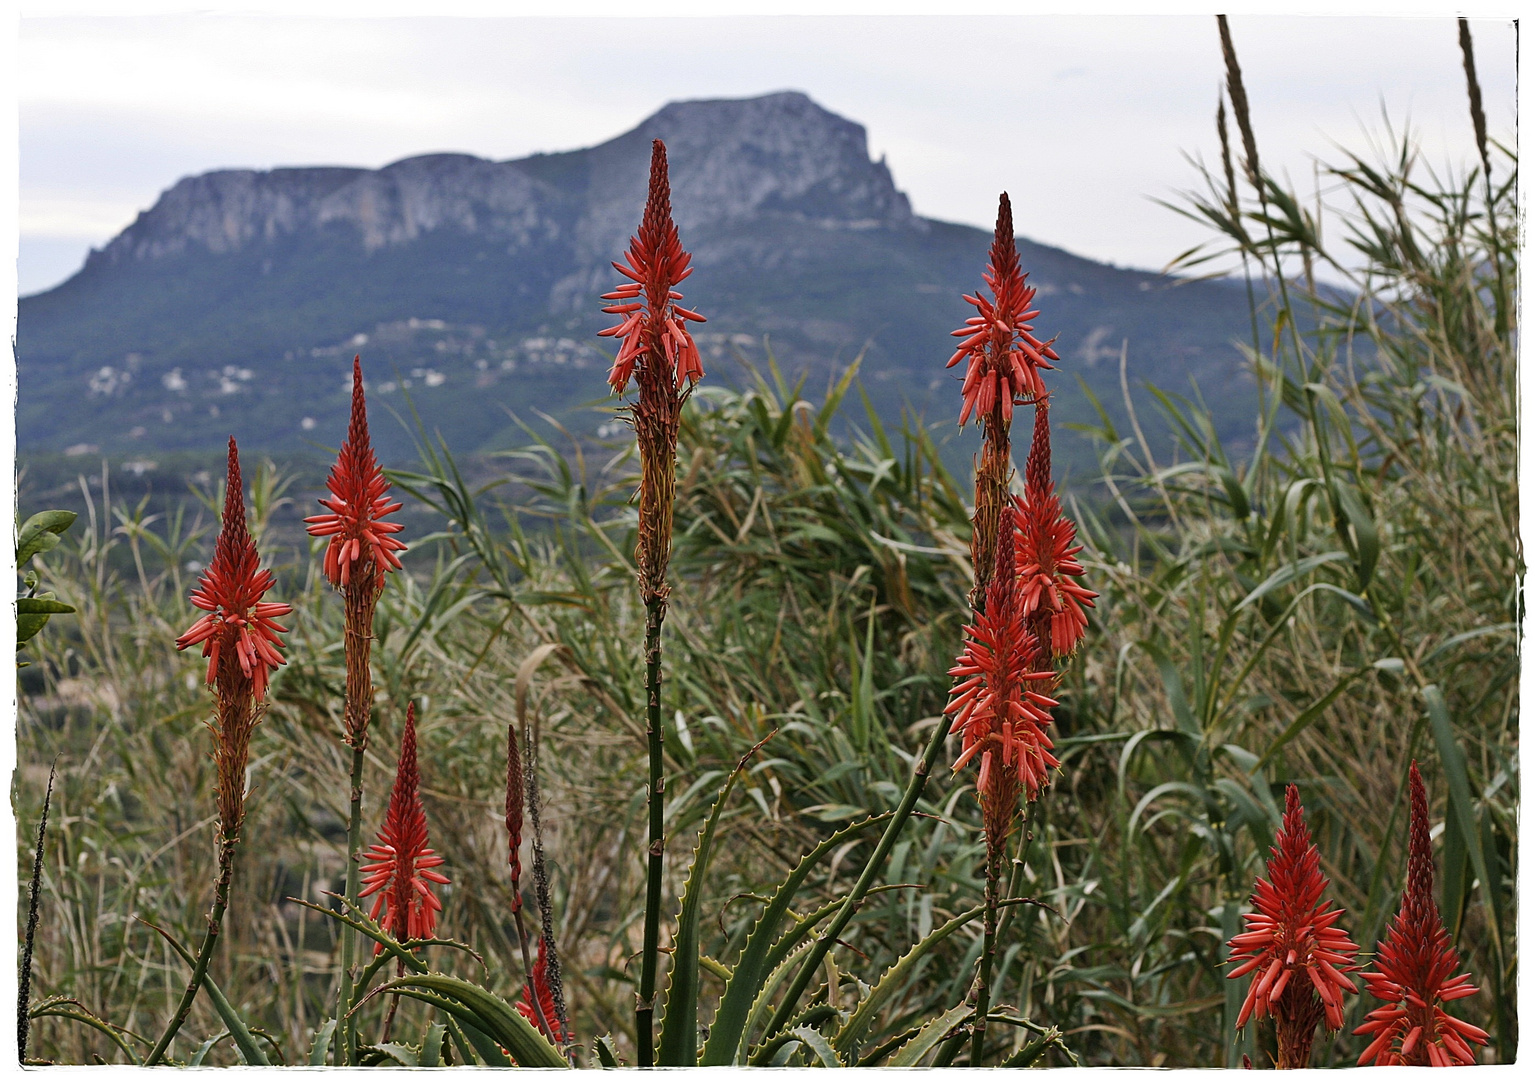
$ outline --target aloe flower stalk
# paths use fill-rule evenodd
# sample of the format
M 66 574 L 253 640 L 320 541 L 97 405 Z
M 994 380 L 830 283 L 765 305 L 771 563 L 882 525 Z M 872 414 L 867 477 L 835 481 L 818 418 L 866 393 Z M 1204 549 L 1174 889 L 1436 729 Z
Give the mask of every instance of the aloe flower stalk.
M 1039 645 L 1024 625 L 1015 573 L 1016 514 L 1010 505 L 1003 509 L 1003 528 L 996 547 L 996 566 L 987 586 L 985 606 L 967 630 L 964 650 L 949 673 L 957 680 L 944 714 L 954 716 L 951 733 L 962 735 L 962 749 L 954 767 L 956 771 L 978 759 L 977 793 L 981 803 L 986 844 L 986 903 L 983 944 L 976 987 L 977 999 L 972 1039 L 972 1064 L 979 1067 L 984 1045 L 985 1016 L 989 1008 L 989 985 L 995 950 L 1001 866 L 1007 839 L 1018 817 L 1020 791 L 1032 802 L 1048 782 L 1048 771 L 1058 765 L 1046 730 L 1055 701 L 1029 687 L 1054 682 L 1054 670 L 1037 664 Z
M 1373 1011 L 1355 1033 L 1374 1037 L 1357 1064 L 1435 1066 L 1475 1065 L 1475 1056 L 1469 1044 L 1486 1045 L 1490 1037 L 1483 1029 L 1452 1016 L 1443 1007 L 1445 1003 L 1474 995 L 1479 989 L 1471 984 L 1469 972 L 1452 976 L 1460 962 L 1433 898 L 1434 872 L 1426 792 L 1415 760 L 1409 768 L 1410 818 L 1408 881 L 1400 908 L 1374 958 L 1372 969 L 1361 973 L 1372 996 L 1386 1003 Z
M 436 869 L 445 861 L 429 847 L 428 825 L 420 792 L 420 774 L 417 749 L 415 705 L 409 703 L 396 772 L 385 819 L 377 840 L 363 856 L 370 863 L 365 872 L 361 897 L 376 896 L 370 915 L 399 941 L 429 938 L 435 935 L 436 917 L 442 906 L 429 884 L 450 884 L 449 879 Z M 375 943 L 375 956 L 383 951 L 382 943 Z
M 1040 644 L 1039 656 L 1046 667 L 1053 667 L 1053 660 L 1072 655 L 1088 627 L 1085 607 L 1092 607 L 1098 594 L 1083 587 L 1078 580 L 1086 571 L 1076 556 L 1083 548 L 1076 543 L 1076 526 L 1063 512 L 1052 479 L 1048 396 L 1042 393 L 1036 396 L 1034 429 L 1025 470 L 1025 495 L 1013 499 L 1019 530 L 1016 559 L 1021 614 Z
M 1050 360 L 1059 359 L 1049 345 L 1033 337 L 1031 320 L 1039 313 L 1029 308 L 1037 291 L 1028 286 L 1017 255 L 1010 199 L 1002 192 L 988 265 L 982 277 L 992 293 L 989 298 L 980 290 L 963 298 L 978 311 L 952 334 L 964 339 L 946 365 L 951 368 L 967 360 L 962 390 L 963 403 L 959 422 L 962 427 L 973 418 L 983 427 L 983 446 L 977 465 L 972 561 L 976 577 L 971 606 L 979 607 L 995 563 L 995 550 L 1011 474 L 1010 428 L 1015 404 L 1033 400 L 1044 391 L 1038 369 L 1051 367 Z
M 377 896 L 369 915 L 400 942 L 433 937 L 441 902 L 431 890 L 430 883 L 449 884 L 449 879 L 436 869 L 445 861 L 428 846 L 428 826 L 421 798 L 414 702 L 407 706 L 406 722 L 385 820 L 376 843 L 362 856 L 372 864 L 365 871 L 360 897 Z M 399 998 L 392 997 L 381 1040 L 388 1043 Z M 375 941 L 374 956 L 383 952 L 383 944 Z M 405 974 L 403 961 L 398 961 L 397 973 Z
M 388 572 L 401 566 L 398 555 L 406 546 L 394 536 L 403 526 L 384 519 L 402 506 L 389 498 L 389 486 L 371 448 L 360 356 L 354 358 L 350 425 L 344 442 L 327 479 L 328 497 L 319 500 L 328 512 L 304 519 L 310 535 L 328 538 L 322 572 L 343 597 L 346 680 L 343 717 L 345 742 L 352 750 L 349 791 L 348 850 L 344 891 L 349 901 L 358 902 L 361 839 L 362 779 L 373 693 L 370 666 L 374 611 Z M 340 1036 L 336 1041 L 338 1063 L 357 1064 L 356 1031 L 351 1015 L 356 990 L 358 934 L 343 927 L 342 986 L 338 1007 Z
M 1239 1031 L 1250 1019 L 1271 1016 L 1275 1022 L 1278 1047 L 1278 1069 L 1307 1068 L 1318 1023 L 1324 1021 L 1331 1032 L 1343 1025 L 1343 993 L 1358 993 L 1345 973 L 1351 971 L 1358 947 L 1337 924 L 1344 911 L 1321 898 L 1329 882 L 1320 872 L 1320 855 L 1305 823 L 1298 788 L 1292 783 L 1286 791 L 1286 810 L 1267 864 L 1268 880 L 1258 879 L 1251 901 L 1255 910 L 1244 915 L 1247 929 L 1231 938 L 1230 962 L 1238 965 L 1227 978 L 1253 977 L 1237 1021 Z
M 556 1016 L 554 993 L 548 977 L 548 961 L 545 941 L 541 936 L 538 946 L 538 960 L 534 966 L 521 998 L 515 1003 L 519 1013 L 544 1032 L 558 1045 L 563 1042 L 563 1028 Z
M 283 663 L 280 634 L 287 631 L 274 620 L 291 612 L 291 605 L 262 600 L 274 583 L 271 571 L 259 569 L 259 554 L 247 527 L 237 446 L 233 436 L 229 442 L 225 499 L 220 530 L 209 565 L 190 601 L 205 612 L 175 643 L 180 650 L 200 643 L 207 662 L 207 681 L 215 687 L 215 718 L 210 727 L 214 748 L 218 829 L 215 896 L 206 931 L 189 980 L 174 1016 L 144 1064 L 158 1064 L 186 1019 L 202 984 L 227 906 L 236 850 L 243 822 L 246 772 L 251 736 L 263 710 L 271 671 Z
M 644 652 L 646 671 L 647 733 L 650 769 L 647 797 L 649 813 L 645 918 L 640 979 L 636 1000 L 636 1047 L 640 1067 L 653 1064 L 653 1025 L 657 974 L 664 849 L 662 735 L 660 711 L 661 635 L 669 592 L 666 576 L 671 550 L 677 442 L 681 408 L 694 383 L 705 374 L 687 324 L 704 321 L 704 317 L 675 303 L 683 297 L 675 287 L 691 274 L 690 256 L 683 248 L 671 214 L 668 168 L 664 144 L 658 138 L 653 143 L 649 190 L 639 233 L 631 241 L 624 262 L 611 265 L 629 281 L 603 296 L 604 311 L 623 320 L 600 334 L 623 339 L 608 380 L 614 393 L 623 393 L 632 378 L 638 385 L 638 399 L 629 407 L 641 460 L 638 539 L 636 558 L 640 591 L 646 610 Z
M 989 980 L 998 927 L 999 875 L 1005 841 L 1018 816 L 1019 779 L 1029 802 L 1036 800 L 1057 765 L 1046 730 L 1055 701 L 1041 691 L 1052 690 L 1058 677 L 1054 661 L 1071 653 L 1087 624 L 1081 605 L 1091 606 L 1095 595 L 1075 581 L 1085 570 L 1076 559 L 1075 526 L 1063 515 L 1052 481 L 1048 397 L 1036 369 L 1048 365 L 1039 350 L 1055 355 L 1026 332 L 1030 310 L 1011 324 L 1020 338 L 1003 340 L 1001 319 L 992 328 L 994 344 L 1019 346 L 1008 353 L 1008 374 L 978 382 L 976 373 L 985 371 L 983 352 L 972 350 L 964 417 L 970 414 L 972 383 L 982 387 L 974 404 L 1005 412 L 1001 423 L 987 426 L 986 454 L 999 444 L 1005 451 L 1012 406 L 1001 407 L 988 388 L 995 382 L 1008 395 L 1026 395 L 1036 408 L 1023 497 L 1008 499 L 1005 487 L 987 494 L 994 480 L 984 464 L 977 472 L 977 511 L 971 551 L 977 559 L 988 547 L 995 562 L 983 591 L 962 654 L 951 674 L 959 679 L 945 713 L 955 714 L 953 732 L 965 736 L 956 769 L 980 755 L 977 792 L 982 804 L 987 847 L 986 922 L 976 989 L 976 1018 L 972 1030 L 971 1064 L 979 1066 L 984 1054 L 985 1015 L 989 1004 Z M 988 276 L 999 300 L 989 308 L 977 297 L 968 297 L 990 318 L 1015 295 L 1025 294 L 1020 306 L 1026 306 L 1034 293 L 996 271 L 1012 251 L 1012 270 L 1017 270 L 1005 195 Z M 988 542 L 982 534 L 990 515 L 981 511 L 993 494 L 1001 499 L 996 540 Z M 999 475 L 1006 479 L 1012 468 L 1004 459 Z M 1021 885 L 1015 868 L 1009 894 Z M 967 354 L 963 347 L 951 364 Z M 1009 243 L 1000 245 L 1005 229 Z
M 1002 845 L 1016 815 L 1020 778 L 1031 802 L 1049 782 L 1049 771 L 1060 764 L 1051 753 L 1052 744 L 1045 730 L 1057 701 L 1032 687 L 1047 689 L 1056 677 L 1052 667 L 1039 665 L 1039 645 L 1026 628 L 1012 567 L 1017 530 L 1011 508 L 998 547 L 996 570 L 988 585 L 986 607 L 966 630 L 965 648 L 948 673 L 957 680 L 944 714 L 953 718 L 949 733 L 962 735 L 961 750 L 953 768 L 957 771 L 979 758 L 978 792 L 986 812 L 988 848 Z

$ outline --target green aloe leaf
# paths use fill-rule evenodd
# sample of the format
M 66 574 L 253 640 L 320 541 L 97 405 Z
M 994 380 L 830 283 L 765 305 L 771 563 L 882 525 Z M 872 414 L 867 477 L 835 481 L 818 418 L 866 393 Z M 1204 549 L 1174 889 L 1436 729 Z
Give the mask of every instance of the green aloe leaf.
M 49 510 L 33 515 L 22 525 L 18 532 L 16 562 L 18 572 L 36 555 L 51 549 L 59 543 L 61 534 L 67 530 L 77 518 L 77 513 L 61 510 Z
M 606 1034 L 595 1039 L 595 1050 L 600 1066 L 604 1069 L 615 1069 L 619 1067 L 616 1050 L 610 1035 Z
M 128 1040 L 133 1039 L 147 1047 L 152 1047 L 152 1042 L 127 1029 L 119 1027 L 97 1017 L 78 1000 L 64 997 L 53 997 L 37 1003 L 29 1009 L 28 1018 L 33 1020 L 43 1017 L 55 1017 L 69 1020 L 97 1030 L 106 1035 L 116 1044 L 132 1064 L 139 1065 L 143 1062 Z
M 508 1002 L 473 983 L 451 976 L 433 973 L 408 975 L 381 986 L 378 991 L 397 993 L 427 1001 L 479 1030 L 508 1052 L 519 1066 L 539 1068 L 569 1068 L 564 1056 Z M 474 1033 L 468 1030 L 467 1034 L 474 1042 Z
M 914 945 L 894 964 L 889 968 L 836 1034 L 833 1043 L 839 1054 L 850 1059 L 855 1058 L 861 1042 L 879 1011 L 897 990 L 903 986 L 918 963 L 931 949 L 985 911 L 984 906 L 977 906 L 934 929 Z M 1003 901 L 1001 906 L 1016 905 L 1022 900 Z
M 200 1044 L 188 1062 L 189 1067 L 199 1067 L 203 1065 L 208 1054 L 217 1043 L 225 1038 L 229 1037 L 229 1032 L 222 1031 L 210 1037 Z
M 714 834 L 728 797 L 749 760 L 767 740 L 763 739 L 742 756 L 717 796 L 707 822 L 699 834 L 682 899 L 669 974 L 656 1063 L 661 1066 L 691 1066 L 697 1064 L 697 1013 L 699 986 L 699 950 L 702 884 L 711 857 Z
M 45 615 L 74 613 L 77 609 L 68 604 L 50 598 L 40 597 L 24 597 L 16 599 L 16 609 L 19 615 Z
M 308 1065 L 316 1067 L 325 1066 L 329 1055 L 331 1043 L 338 1023 L 333 1017 L 325 1021 L 316 1032 L 308 1058 Z
M 439 1023 L 430 1023 L 424 1034 L 421 1048 L 418 1057 L 420 1067 L 441 1067 L 443 1063 L 443 1049 L 446 1032 L 446 1025 Z
M 270 1066 L 271 1062 L 252 1035 L 248 1027 L 217 985 L 211 975 L 204 974 L 203 988 L 237 1046 L 244 1064 L 254 1066 Z M 146 924 L 159 933 L 189 967 L 195 967 L 195 957 L 174 936 L 162 928 L 145 920 Z
M 751 933 L 729 981 L 716 1013 L 699 1064 L 707 1066 L 736 1064 L 740 1055 L 749 1013 L 774 965 L 768 963 L 768 956 L 795 896 L 811 872 L 826 855 L 860 832 L 888 819 L 890 815 L 886 813 L 864 819 L 833 834 L 806 855 L 775 891 Z
M 421 1067 L 420 1053 L 415 1048 L 405 1045 L 392 1043 L 376 1044 L 373 1049 L 403 1066 L 409 1068 L 417 1068 Z
M 791 1029 L 790 1033 L 804 1045 L 811 1052 L 822 1067 L 829 1068 L 839 1068 L 844 1065 L 838 1058 L 833 1048 L 821 1033 L 812 1027 L 801 1025 Z
M 929 1051 L 970 1017 L 974 1011 L 973 1006 L 962 1004 L 952 1008 L 930 1021 L 920 1029 L 917 1035 L 903 1046 L 890 1060 L 889 1067 L 915 1067 Z

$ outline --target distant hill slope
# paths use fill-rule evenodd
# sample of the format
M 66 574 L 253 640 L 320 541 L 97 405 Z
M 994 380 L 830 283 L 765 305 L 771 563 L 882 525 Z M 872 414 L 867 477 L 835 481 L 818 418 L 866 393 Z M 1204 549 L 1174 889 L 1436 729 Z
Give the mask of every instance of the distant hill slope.
M 685 288 L 689 303 L 710 317 L 699 338 L 711 380 L 738 378 L 737 354 L 761 363 L 764 336 L 786 371 L 808 370 L 816 387 L 867 347 L 862 379 L 878 411 L 893 420 L 907 404 L 936 421 L 957 409 L 949 332 L 971 312 L 960 295 L 979 286 L 990 235 L 984 230 L 916 217 L 884 163 L 869 160 L 864 127 L 826 111 L 801 93 L 778 93 L 761 98 L 671 103 L 633 130 L 598 147 L 499 163 L 457 153 L 413 157 L 377 170 L 329 167 L 218 171 L 181 180 L 64 284 L 20 301 L 18 438 L 22 454 L 88 446 L 116 456 L 215 447 L 232 431 L 248 448 L 280 453 L 340 441 L 352 353 L 363 353 L 374 402 L 405 412 L 403 392 L 457 450 L 474 451 L 518 442 L 508 413 L 549 412 L 589 432 L 603 417 L 576 407 L 602 397 L 607 359 L 597 296 L 618 279 L 609 266 L 640 221 L 652 137 L 668 143 L 676 219 L 698 269 Z M 1247 334 L 1245 296 L 1225 283 L 1187 282 L 1107 266 L 1020 239 L 1022 263 L 1040 289 L 1038 329 L 1059 338 L 1058 417 L 1089 417 L 1076 375 L 1117 410 L 1120 342 L 1128 340 L 1130 379 L 1185 390 L 1192 376 L 1234 436 L 1251 429 L 1251 388 L 1230 342 Z M 1011 191 L 1021 228 L 1049 210 L 1029 204 L 1027 175 Z M 389 423 L 376 425 L 387 457 L 408 452 L 405 433 Z

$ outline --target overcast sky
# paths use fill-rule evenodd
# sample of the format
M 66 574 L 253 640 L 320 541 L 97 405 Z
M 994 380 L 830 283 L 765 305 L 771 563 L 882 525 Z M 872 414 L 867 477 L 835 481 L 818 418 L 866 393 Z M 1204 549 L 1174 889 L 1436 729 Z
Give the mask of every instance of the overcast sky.
M 990 227 L 999 190 L 1009 189 L 1022 235 L 1120 265 L 1157 268 L 1206 234 L 1152 201 L 1196 182 L 1184 153 L 1219 160 L 1213 118 L 1222 68 L 1212 16 L 1093 17 L 421 18 L 334 19 L 207 15 L 22 19 L 19 33 L 20 291 L 27 294 L 60 282 L 181 176 L 219 168 L 336 164 L 371 166 L 430 151 L 461 151 L 499 159 L 586 146 L 619 135 L 670 100 L 802 89 L 826 108 L 866 125 L 873 157 L 886 156 L 897 183 L 922 215 Z M 1382 108 L 1397 125 L 1410 120 L 1429 163 L 1464 165 L 1475 153 L 1454 18 L 1232 17 L 1264 165 L 1313 190 L 1313 154 L 1338 157 L 1334 144 L 1361 149 L 1384 132 Z M 1507 20 L 1473 20 L 1477 62 L 1493 136 L 1512 140 L 1515 115 L 1515 33 Z

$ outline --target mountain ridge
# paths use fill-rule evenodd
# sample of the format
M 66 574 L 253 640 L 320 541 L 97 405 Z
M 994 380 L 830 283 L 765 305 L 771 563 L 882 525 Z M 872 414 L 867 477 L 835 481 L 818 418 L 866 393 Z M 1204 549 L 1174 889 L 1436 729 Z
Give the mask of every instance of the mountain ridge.
M 588 430 L 602 421 L 581 406 L 602 393 L 599 295 L 616 280 L 611 267 L 640 220 L 653 137 L 668 144 L 675 218 L 697 267 L 687 297 L 710 317 L 699 338 L 716 370 L 735 353 L 762 363 L 766 336 L 785 367 L 825 373 L 865 352 L 864 378 L 877 411 L 893 421 L 904 407 L 940 413 L 950 330 L 969 313 L 959 295 L 979 286 L 989 231 L 916 216 L 885 161 L 870 159 L 864 126 L 830 112 L 796 90 L 749 98 L 671 102 L 631 130 L 593 147 L 498 161 L 452 152 L 411 156 L 376 169 L 334 166 L 213 171 L 179 180 L 65 283 L 20 301 L 18 438 L 23 451 L 90 445 L 123 453 L 190 448 L 235 424 L 255 446 L 274 447 L 345 415 L 340 361 L 361 350 L 368 371 L 398 373 L 378 381 L 382 395 L 409 389 L 428 424 L 448 422 L 459 450 L 504 446 L 513 429 L 507 414 L 541 409 Z M 1127 338 L 1139 373 L 1166 382 L 1219 374 L 1219 396 L 1241 395 L 1232 338 L 1246 333 L 1245 298 L 1232 286 L 1109 267 L 1019 237 L 1020 256 L 1042 294 L 1041 330 L 1059 334 L 1066 369 L 1057 381 L 1063 418 L 1089 419 L 1091 408 L 1070 379 L 1074 367 L 1102 399 L 1118 398 L 1118 374 L 1100 363 Z M 403 434 L 386 448 L 397 455 L 409 449 Z

